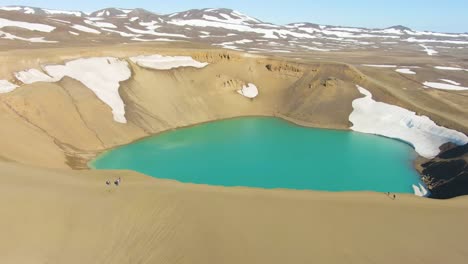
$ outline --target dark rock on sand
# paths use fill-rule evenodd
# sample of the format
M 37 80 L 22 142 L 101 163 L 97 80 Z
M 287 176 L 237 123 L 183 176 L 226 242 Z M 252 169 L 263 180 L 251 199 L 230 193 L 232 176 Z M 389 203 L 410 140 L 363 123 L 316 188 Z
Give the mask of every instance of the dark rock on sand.
M 447 199 L 457 197 L 457 196 L 468 195 L 468 144 L 456 147 L 443 151 L 439 156 L 428 162 L 422 164 L 422 172 L 421 170 L 422 177 L 431 192 L 430 198 L 443 199 Z

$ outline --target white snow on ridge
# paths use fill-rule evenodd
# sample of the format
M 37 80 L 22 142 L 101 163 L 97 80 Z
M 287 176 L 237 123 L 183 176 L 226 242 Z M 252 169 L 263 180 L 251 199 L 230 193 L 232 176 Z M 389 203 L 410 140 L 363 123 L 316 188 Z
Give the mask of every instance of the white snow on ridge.
M 72 15 L 77 17 L 81 17 L 82 15 L 82 13 L 77 11 L 71 11 L 59 10 L 45 9 L 41 9 L 46 13 L 52 15 Z
M 468 143 L 468 137 L 460 132 L 439 126 L 426 116 L 418 116 L 416 113 L 400 107 L 373 100 L 372 95 L 369 91 L 357 85 L 358 91 L 366 97 L 355 99 L 352 104 L 354 110 L 349 117 L 349 121 L 353 123 L 352 130 L 360 132 L 379 135 L 387 137 L 400 139 L 413 145 L 417 153 L 422 156 L 428 158 L 432 158 L 439 154 L 439 147 L 447 142 L 451 142 L 457 145 L 463 145 Z
M 0 94 L 4 93 L 8 93 L 14 90 L 18 87 L 17 85 L 13 84 L 6 80 L 0 80 Z
M 288 35 L 298 38 L 306 38 L 311 39 L 316 37 L 308 34 L 300 33 L 287 30 L 283 29 L 273 29 L 255 28 L 248 25 L 231 24 L 224 22 L 210 21 L 198 19 L 194 19 L 190 20 L 173 20 L 168 22 L 168 23 L 180 26 L 208 27 L 219 28 L 223 28 L 236 31 L 243 32 L 251 32 L 255 33 L 262 34 L 264 38 L 279 39 L 278 35 L 282 38 L 287 38 L 287 34 Z
M 159 22 L 157 21 L 152 20 L 151 22 L 140 22 L 139 25 L 140 25 L 147 28 L 149 30 L 154 30 L 161 27 L 159 24 L 158 26 Z
M 23 9 L 25 14 L 35 14 L 35 10 L 29 7 L 24 7 Z
M 101 32 L 97 30 L 84 26 L 76 24 L 70 27 L 80 31 L 88 33 L 97 34 L 101 34 Z
M 243 25 L 241 24 L 246 24 L 244 19 L 235 19 L 225 14 L 219 14 L 225 19 L 221 19 L 213 16 L 207 15 L 203 15 L 202 18 L 206 20 L 218 22 L 225 23 Z
M 236 11 L 233 11 L 233 12 L 229 14 L 223 13 L 219 13 L 219 15 L 224 18 L 223 19 L 216 17 L 204 14 L 202 17 L 203 19 L 212 21 L 225 23 L 242 25 L 243 24 L 247 26 L 248 22 L 252 22 L 259 23 L 260 21 L 251 17 L 248 16 L 240 13 Z M 208 10 L 204 10 L 207 11 L 208 13 Z
M 22 10 L 22 7 L 16 6 L 3 6 L 5 7 L 0 7 L 0 10 L 9 11 L 17 11 Z
M 123 12 L 123 13 L 128 14 L 132 12 L 134 10 L 132 9 L 125 9 L 119 8 L 117 9 Z
M 250 21 L 258 23 L 262 21 L 260 21 L 252 17 L 246 15 L 234 10 L 231 14 L 236 16 L 246 21 Z
M 413 75 L 417 73 L 407 68 L 403 68 L 401 69 L 396 69 L 395 71 L 399 73 Z
M 36 69 L 30 69 L 28 70 L 22 71 L 15 73 L 15 77 L 20 81 L 25 84 L 31 84 L 37 82 L 55 82 L 59 80 L 53 78 L 46 74 Z
M 445 83 L 431 82 L 424 82 L 423 85 L 431 88 L 445 90 L 452 90 L 457 91 L 468 90 L 468 87 L 465 87 L 457 85 L 449 84 Z
M 143 56 L 130 57 L 130 60 L 141 67 L 153 69 L 158 70 L 168 70 L 177 68 L 182 67 L 188 67 L 203 68 L 209 64 L 207 63 L 203 63 L 195 60 L 189 56 L 164 56 L 156 54 L 155 55 Z
M 2 18 L 0 18 L 0 28 L 7 27 L 17 27 L 22 28 L 27 30 L 45 32 L 49 33 L 49 32 L 53 31 L 56 27 L 51 26 L 43 24 L 18 21 L 10 20 Z
M 34 14 L 35 12 L 35 10 L 29 7 L 11 6 L 7 6 L 5 7 L 0 7 L 0 10 L 7 11 L 23 11 L 24 14 Z
M 386 29 L 377 30 L 373 30 L 370 32 L 375 33 L 391 34 L 398 35 L 402 35 L 404 34 L 401 30 L 393 28 L 388 28 Z
M 84 85 L 95 93 L 97 97 L 111 108 L 115 121 L 121 123 L 126 123 L 125 112 L 125 105 L 119 94 L 120 81 L 128 80 L 131 76 L 131 72 L 126 61 L 111 57 L 99 57 L 95 58 L 79 59 L 67 62 L 65 65 L 49 65 L 44 67 L 44 70 L 54 79 L 59 80 L 66 76 L 79 81 Z
M 110 12 L 107 10 L 102 10 L 101 12 L 97 13 L 96 17 L 97 15 L 97 17 L 101 17 L 105 15 L 106 16 L 110 16 Z
M 258 89 L 254 84 L 250 83 L 246 85 L 245 85 L 239 90 L 237 92 L 245 97 L 253 99 L 251 98 L 253 98 L 257 97 L 259 93 L 258 90 Z
M 330 28 L 327 30 L 339 31 L 343 31 L 359 33 L 364 31 L 363 29 L 355 28 L 339 27 L 332 27 L 334 28 Z

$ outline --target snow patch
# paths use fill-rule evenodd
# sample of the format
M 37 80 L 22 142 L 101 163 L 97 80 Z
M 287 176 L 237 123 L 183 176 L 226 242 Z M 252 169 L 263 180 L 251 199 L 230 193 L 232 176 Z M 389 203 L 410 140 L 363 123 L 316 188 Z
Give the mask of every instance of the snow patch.
M 153 69 L 158 70 L 168 70 L 177 68 L 182 67 L 188 67 L 203 68 L 209 64 L 207 63 L 203 63 L 195 60 L 189 56 L 164 56 L 156 54 L 155 55 L 143 56 L 130 57 L 130 60 L 141 67 Z
M 9 11 L 18 11 L 22 10 L 22 7 L 16 6 L 7 6 L 3 7 L 0 7 L 0 10 Z
M 53 78 L 46 74 L 36 69 L 30 69 L 28 70 L 22 71 L 15 73 L 15 77 L 20 81 L 25 84 L 31 84 L 37 82 L 55 82 L 59 80 Z
M 127 80 L 131 77 L 131 72 L 126 61 L 111 57 L 99 57 L 93 58 L 79 59 L 67 62 L 65 65 L 49 65 L 44 67 L 45 71 L 56 80 L 59 80 L 66 76 L 79 81 L 88 88 L 95 93 L 97 97 L 111 108 L 115 121 L 121 123 L 126 123 L 125 112 L 125 106 L 123 101 L 120 96 L 118 91 L 120 86 L 119 82 Z
M 430 56 L 432 56 L 438 53 L 439 52 L 435 50 L 430 47 L 423 44 L 418 44 L 423 48 L 425 49 L 423 51 L 427 53 Z
M 439 79 L 439 80 L 452 84 L 458 86 L 462 84 L 459 83 L 451 80 L 445 79 Z
M 156 32 L 152 29 L 143 30 L 139 29 L 137 29 L 127 26 L 125 26 L 127 29 L 134 33 L 140 34 L 151 35 L 167 37 L 173 37 L 184 38 L 188 38 L 187 36 L 180 34 L 174 34 L 168 33 Z
M 433 68 L 441 70 L 457 71 L 463 71 L 464 69 L 456 67 L 452 67 L 440 66 L 436 66 Z
M 349 121 L 353 123 L 352 130 L 360 132 L 379 135 L 392 138 L 400 139 L 413 145 L 417 153 L 426 158 L 432 158 L 439 154 L 439 147 L 447 142 L 451 142 L 457 145 L 463 145 L 468 143 L 468 137 L 460 132 L 439 126 L 426 116 L 419 116 L 414 112 L 408 110 L 401 107 L 379 102 L 372 99 L 372 94 L 367 90 L 357 85 L 358 91 L 366 97 L 355 99 L 352 104 L 353 110 L 349 117 Z
M 413 71 L 408 68 L 404 68 L 400 69 L 396 69 L 395 71 L 403 74 L 406 74 L 413 75 L 417 73 Z
M 254 84 L 250 83 L 248 84 L 243 86 L 242 89 L 238 90 L 237 92 L 245 97 L 249 98 L 253 98 L 257 97 L 259 93 L 258 89 Z
M 427 39 L 423 39 L 409 38 L 405 40 L 402 41 L 404 41 L 412 43 L 442 43 L 453 44 L 464 45 L 468 44 L 468 41 L 450 40 L 445 40 Z
M 8 93 L 14 90 L 18 87 L 17 85 L 13 84 L 6 80 L 0 80 L 0 94 L 3 93 Z
M 41 9 L 46 13 L 52 15 L 71 15 L 79 17 L 83 16 L 82 15 L 82 13 L 77 11 L 73 11 L 57 10 L 45 9 Z
M 70 26 L 73 28 L 80 31 L 88 33 L 97 34 L 101 34 L 101 32 L 97 30 L 84 26 L 75 24 L 76 25 Z
M 44 37 L 25 38 L 13 35 L 13 34 L 1 31 L 0 32 L 0 38 L 12 40 L 19 40 L 31 42 L 38 43 L 57 43 L 57 41 L 49 41 L 44 39 Z
M 457 91 L 468 90 L 468 87 L 465 87 L 457 85 L 449 84 L 445 83 L 431 82 L 424 82 L 423 85 L 431 88 L 445 90 L 453 90 Z
M 23 11 L 24 14 L 35 14 L 35 10 L 34 9 L 29 7 L 12 6 L 8 6 L 6 7 L 0 7 L 0 10 L 9 11 Z
M 32 31 L 48 32 L 46 33 L 48 33 L 54 30 L 56 27 L 51 26 L 43 24 L 18 21 L 10 20 L 2 18 L 0 18 L 0 28 L 9 27 L 17 27 Z
M 415 195 L 421 197 L 426 197 L 429 193 L 427 189 L 420 183 L 419 182 L 419 186 L 417 185 L 412 184 L 414 185 L 412 185 L 414 192 Z

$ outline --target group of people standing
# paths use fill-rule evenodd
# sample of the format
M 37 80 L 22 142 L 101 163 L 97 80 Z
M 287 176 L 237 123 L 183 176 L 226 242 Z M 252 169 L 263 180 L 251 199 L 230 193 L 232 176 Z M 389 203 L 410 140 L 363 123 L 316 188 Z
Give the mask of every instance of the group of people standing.
M 114 185 L 119 186 L 120 186 L 121 182 L 121 177 L 120 177 L 114 181 Z M 111 185 L 111 181 L 109 180 L 107 180 L 106 183 L 107 186 L 110 186 Z

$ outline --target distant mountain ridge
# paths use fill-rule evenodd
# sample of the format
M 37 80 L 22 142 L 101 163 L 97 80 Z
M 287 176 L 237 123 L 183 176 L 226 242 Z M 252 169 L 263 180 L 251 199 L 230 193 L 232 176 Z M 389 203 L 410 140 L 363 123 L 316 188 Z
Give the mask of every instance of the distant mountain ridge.
M 260 20 L 231 9 L 217 8 L 194 9 L 170 14 L 159 14 L 143 9 L 106 8 L 89 13 L 78 11 L 56 10 L 24 6 L 0 7 L 0 41 L 23 43 L 25 45 L 53 45 L 59 43 L 91 42 L 96 43 L 116 43 L 162 41 L 186 41 L 206 43 L 214 46 L 228 49 L 261 53 L 266 51 L 278 53 L 344 51 L 367 49 L 402 49 L 419 50 L 433 56 L 439 53 L 433 46 L 441 46 L 445 49 L 463 49 L 468 43 L 468 34 L 443 33 L 413 30 L 407 27 L 399 25 L 381 29 L 371 29 L 360 27 L 321 25 L 307 22 L 278 25 Z M 41 28 L 54 28 L 49 31 L 35 30 Z

